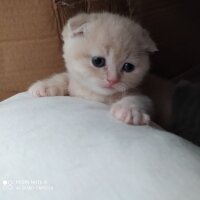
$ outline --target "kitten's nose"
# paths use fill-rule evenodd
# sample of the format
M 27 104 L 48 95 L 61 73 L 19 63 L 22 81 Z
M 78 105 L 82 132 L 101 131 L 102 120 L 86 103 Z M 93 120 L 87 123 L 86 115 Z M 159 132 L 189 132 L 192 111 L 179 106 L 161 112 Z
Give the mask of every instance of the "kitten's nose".
M 115 78 L 117 79 L 107 79 L 107 81 L 108 81 L 110 86 L 112 86 L 119 82 L 119 78 Z

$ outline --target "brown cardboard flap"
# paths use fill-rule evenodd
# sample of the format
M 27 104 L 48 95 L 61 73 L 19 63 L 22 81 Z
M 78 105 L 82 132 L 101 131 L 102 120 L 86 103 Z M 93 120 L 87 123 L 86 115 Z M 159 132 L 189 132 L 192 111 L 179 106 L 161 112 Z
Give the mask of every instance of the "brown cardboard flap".
M 53 73 L 59 72 L 64 70 L 62 57 L 61 42 L 59 38 L 52 1 L 48 0 L 17 0 L 2 0 L 0 6 L 0 100 L 4 98 L 19 92 L 25 91 L 30 84 L 37 80 L 48 76 Z

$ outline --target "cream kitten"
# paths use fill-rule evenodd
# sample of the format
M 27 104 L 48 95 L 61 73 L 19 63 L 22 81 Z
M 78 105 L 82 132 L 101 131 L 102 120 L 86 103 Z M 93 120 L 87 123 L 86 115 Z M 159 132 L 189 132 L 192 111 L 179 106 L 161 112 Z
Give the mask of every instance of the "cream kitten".
M 152 104 L 149 98 L 139 93 L 136 88 L 141 82 L 149 68 L 149 57 L 147 53 L 157 51 L 156 46 L 147 33 L 139 24 L 125 17 L 109 13 L 94 13 L 92 14 L 80 14 L 70 19 L 63 29 L 62 35 L 64 43 L 63 50 L 63 56 L 66 64 L 67 72 L 55 75 L 47 79 L 35 83 L 29 88 L 29 92 L 34 96 L 42 97 L 45 96 L 67 95 L 74 96 L 105 103 L 111 104 L 111 112 L 115 118 L 129 124 L 142 125 L 150 123 L 150 116 L 152 109 Z

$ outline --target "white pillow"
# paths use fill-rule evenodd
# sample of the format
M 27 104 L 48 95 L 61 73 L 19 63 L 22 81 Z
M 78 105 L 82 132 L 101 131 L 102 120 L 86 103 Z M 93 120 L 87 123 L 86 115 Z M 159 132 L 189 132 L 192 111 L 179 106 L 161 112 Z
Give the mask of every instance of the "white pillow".
M 22 93 L 0 103 L 0 200 L 36 200 L 200 200 L 200 149 L 192 144 L 170 133 L 147 126 L 133 126 L 124 124 L 112 118 L 109 113 L 109 107 L 101 103 L 93 102 L 71 97 L 59 97 L 33 98 L 28 94 Z

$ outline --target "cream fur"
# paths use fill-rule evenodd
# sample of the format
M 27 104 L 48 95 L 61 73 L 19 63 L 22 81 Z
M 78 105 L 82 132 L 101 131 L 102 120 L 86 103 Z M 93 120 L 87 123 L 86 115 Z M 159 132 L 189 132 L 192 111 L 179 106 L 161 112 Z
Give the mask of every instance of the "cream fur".
M 137 87 L 141 82 L 149 68 L 149 61 L 148 52 L 157 51 L 156 46 L 147 33 L 141 26 L 132 20 L 115 14 L 107 13 L 98 13 L 88 14 L 82 13 L 70 19 L 64 28 L 62 35 L 64 43 L 63 48 L 63 55 L 66 65 L 67 73 L 58 74 L 48 79 L 34 83 L 29 89 L 33 96 L 44 96 L 67 95 L 76 96 L 91 100 L 112 104 L 111 113 L 118 119 L 127 123 L 140 125 L 149 123 L 150 119 L 150 110 L 152 110 L 152 105 L 149 98 L 135 92 Z M 106 58 L 106 65 L 101 68 L 94 67 L 90 59 L 94 56 L 100 56 Z M 121 71 L 124 63 L 132 63 L 135 67 L 134 71 L 129 73 Z M 117 83 L 110 86 L 109 80 L 119 80 Z

